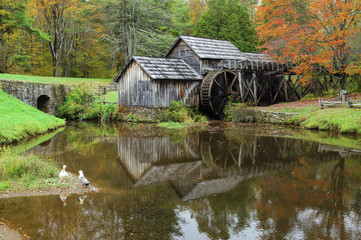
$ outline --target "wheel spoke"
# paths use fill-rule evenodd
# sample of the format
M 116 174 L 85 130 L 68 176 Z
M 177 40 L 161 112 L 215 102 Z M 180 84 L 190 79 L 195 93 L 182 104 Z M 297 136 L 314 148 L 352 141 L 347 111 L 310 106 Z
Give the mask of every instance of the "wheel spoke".
M 223 99 L 216 112 L 216 114 L 219 114 L 222 109 L 224 102 L 225 104 L 226 98 L 223 98 Z
M 236 74 L 232 81 L 230 86 L 229 87 L 228 89 L 227 87 L 227 92 L 231 92 L 234 84 L 237 78 L 237 76 Z
M 215 78 L 214 81 L 219 88 L 225 93 L 227 93 L 227 92 L 216 80 Z
M 225 74 L 228 72 L 224 72 L 224 80 L 226 89 L 228 89 L 227 75 Z

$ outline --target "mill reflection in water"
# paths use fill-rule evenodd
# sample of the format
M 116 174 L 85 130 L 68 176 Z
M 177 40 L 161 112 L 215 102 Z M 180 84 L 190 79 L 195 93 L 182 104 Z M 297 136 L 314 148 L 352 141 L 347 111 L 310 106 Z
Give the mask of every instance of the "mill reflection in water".
M 215 132 L 204 132 L 187 135 L 181 143 L 173 143 L 169 137 L 154 137 L 154 133 L 145 134 L 141 133 L 128 136 L 118 136 L 118 146 L 119 162 L 127 171 L 135 186 L 139 186 L 168 181 L 182 200 L 194 199 L 229 191 L 240 182 L 249 178 L 260 176 L 276 170 L 292 168 L 297 162 L 298 156 L 287 150 L 291 148 L 296 152 L 303 152 L 303 142 L 288 139 L 264 137 L 251 135 L 240 136 L 233 140 L 228 140 L 222 131 Z
M 359 185 L 361 178 L 361 151 L 288 137 L 278 137 L 274 130 L 268 131 L 252 126 L 243 126 L 228 130 L 215 128 L 173 131 L 165 131 L 152 126 L 125 126 L 103 129 L 85 125 L 70 127 L 47 142 L 28 151 L 55 157 L 59 164 L 65 164 L 75 171 L 82 168 L 90 181 L 102 189 L 100 193 L 83 196 L 67 196 L 64 203 L 58 196 L 17 198 L 0 201 L 0 216 L 23 229 L 35 239 L 219 239 L 361 239 L 361 192 Z

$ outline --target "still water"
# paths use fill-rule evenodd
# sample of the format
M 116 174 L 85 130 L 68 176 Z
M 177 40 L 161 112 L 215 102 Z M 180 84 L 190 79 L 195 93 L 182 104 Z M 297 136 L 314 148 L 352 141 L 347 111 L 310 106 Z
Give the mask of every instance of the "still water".
M 125 125 L 109 126 L 90 124 L 78 124 L 70 126 L 38 145 L 25 150 L 25 154 L 32 153 L 53 157 L 60 165 L 67 164 L 67 170 L 75 173 L 81 168 L 90 182 L 102 190 L 98 193 L 83 195 L 70 195 L 64 200 L 57 196 L 20 197 L 0 200 L 0 217 L 20 228 L 33 239 L 187 239 L 193 240 L 210 239 L 361 239 L 361 151 L 307 140 L 318 133 L 286 130 L 278 127 L 243 125 L 222 127 L 217 125 L 184 130 L 162 130 L 153 125 Z

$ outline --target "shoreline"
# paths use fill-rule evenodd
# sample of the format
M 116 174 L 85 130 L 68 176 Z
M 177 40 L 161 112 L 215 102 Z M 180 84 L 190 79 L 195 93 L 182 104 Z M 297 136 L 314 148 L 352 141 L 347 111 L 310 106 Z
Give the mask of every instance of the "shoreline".
M 8 190 L 0 191 L 0 199 L 4 199 L 8 198 L 17 197 L 46 196 L 64 194 L 68 195 L 75 194 L 79 194 L 79 195 L 83 194 L 96 193 L 100 191 L 101 190 L 93 185 L 89 185 L 87 188 L 83 188 L 82 185 L 79 180 L 78 177 L 71 173 L 69 173 L 70 177 L 68 178 L 70 179 L 66 186 L 67 187 L 61 187 L 57 186 L 46 188 L 40 188 L 36 190 L 33 191 L 29 190 Z

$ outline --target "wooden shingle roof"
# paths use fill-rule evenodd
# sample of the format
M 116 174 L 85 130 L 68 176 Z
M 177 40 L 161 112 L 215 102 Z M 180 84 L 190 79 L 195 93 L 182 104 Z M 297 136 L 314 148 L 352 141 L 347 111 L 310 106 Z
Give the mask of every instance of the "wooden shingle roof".
M 254 53 L 241 52 L 241 56 L 245 58 L 245 59 L 249 61 L 260 62 L 266 62 L 264 63 L 270 62 L 274 62 L 270 56 L 266 54 Z
M 224 60 L 228 59 L 239 60 L 245 60 L 243 55 L 241 51 L 230 42 L 226 40 L 223 40 L 204 38 L 188 36 L 180 36 L 173 45 L 167 53 L 166 58 L 172 50 L 178 43 L 179 41 L 183 40 L 194 52 L 200 59 L 215 59 Z
M 117 82 L 125 70 L 130 64 L 130 63 L 134 61 L 138 63 L 143 70 L 143 71 L 147 73 L 151 79 L 156 80 L 202 80 L 202 76 L 201 76 L 187 64 L 184 60 L 180 59 L 160 58 L 148 57 L 138 56 L 134 56 L 119 74 L 119 75 L 115 77 L 114 81 Z

